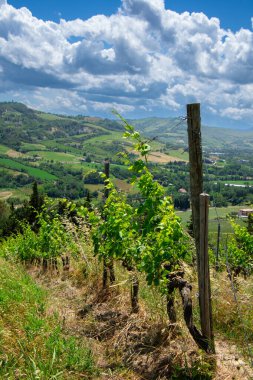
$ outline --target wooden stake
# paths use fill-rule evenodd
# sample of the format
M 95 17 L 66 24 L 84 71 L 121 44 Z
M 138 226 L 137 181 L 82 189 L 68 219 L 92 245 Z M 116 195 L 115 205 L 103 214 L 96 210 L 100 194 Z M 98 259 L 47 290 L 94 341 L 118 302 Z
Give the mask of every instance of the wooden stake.
M 106 179 L 109 179 L 110 171 L 110 165 L 109 160 L 105 160 L 104 163 L 104 173 L 106 177 Z M 106 200 L 107 199 L 109 195 L 109 188 L 108 190 L 105 186 L 104 192 L 104 196 Z
M 110 282 L 113 283 L 115 282 L 115 275 L 113 263 L 113 260 L 110 260 L 108 264 L 104 258 L 103 269 L 103 288 L 105 289 L 107 285 L 108 273 L 109 270 L 109 274 Z M 110 164 L 109 160 L 105 160 L 104 163 L 104 173 L 106 177 L 106 179 L 109 179 L 110 171 Z M 107 199 L 109 195 L 109 189 L 106 187 L 107 181 L 105 181 L 104 195 L 105 199 Z
M 199 262 L 200 266 L 199 279 L 199 292 L 200 314 L 201 327 L 203 336 L 207 339 L 210 351 L 214 352 L 214 340 L 212 324 L 211 294 L 210 279 L 209 265 L 208 246 L 208 222 L 209 200 L 209 194 L 201 193 L 199 199 L 200 197 L 200 253 Z
M 217 272 L 219 268 L 219 251 L 220 241 L 220 237 L 221 227 L 219 222 L 218 225 L 217 240 L 216 256 L 216 259 L 215 268 Z
M 202 160 L 201 133 L 200 105 L 200 103 L 194 104 L 187 104 L 188 139 L 189 147 L 190 178 L 190 185 L 191 203 L 192 213 L 193 229 L 195 241 L 197 257 L 197 268 L 199 274 L 199 262 L 200 240 L 200 203 L 199 196 L 203 191 L 203 181 Z

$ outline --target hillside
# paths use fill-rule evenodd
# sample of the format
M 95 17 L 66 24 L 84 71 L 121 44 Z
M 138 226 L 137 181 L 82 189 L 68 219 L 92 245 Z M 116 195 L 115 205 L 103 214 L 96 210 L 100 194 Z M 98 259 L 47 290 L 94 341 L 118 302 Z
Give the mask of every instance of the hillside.
M 135 119 L 131 120 L 132 124 L 145 135 L 151 137 L 155 137 L 164 142 L 169 146 L 184 147 L 188 145 L 187 129 L 187 125 L 186 121 L 175 118 L 145 118 L 143 119 Z M 220 149 L 224 150 L 231 149 L 244 150 L 248 148 L 252 150 L 253 144 L 253 130 L 239 130 L 202 125 L 202 133 L 203 147 L 208 150 L 213 149 Z
M 124 128 L 120 121 L 84 116 L 68 116 L 49 114 L 31 109 L 22 104 L 13 102 L 0 103 L 0 166 L 2 173 L 0 180 L 0 187 L 5 195 L 10 189 L 12 196 L 22 198 L 26 192 L 23 187 L 29 186 L 35 180 L 42 184 L 46 193 L 50 196 L 66 196 L 72 198 L 83 198 L 87 191 L 95 192 L 99 191 L 103 182 L 97 173 L 103 171 L 103 161 L 109 157 L 111 164 L 111 175 L 124 190 L 128 187 L 126 181 L 129 175 L 117 153 L 123 151 L 131 151 L 131 146 L 122 139 Z M 184 160 L 184 157 L 170 156 L 163 152 L 164 144 L 155 141 L 152 145 L 151 163 L 163 163 Z
M 60 197 L 65 196 L 72 199 L 84 198 L 89 190 L 95 197 L 102 197 L 103 182 L 99 174 L 103 169 L 103 161 L 109 157 L 111 164 L 111 176 L 116 185 L 125 191 L 129 191 L 129 173 L 118 154 L 120 152 L 136 153 L 129 142 L 122 138 L 124 129 L 121 121 L 85 116 L 69 116 L 50 114 L 31 109 L 22 104 L 13 102 L 0 103 L 0 168 L 1 172 L 0 181 L 0 199 L 5 199 L 10 197 L 22 199 L 28 197 L 32 182 L 37 181 L 45 193 L 52 197 Z M 155 175 L 175 198 L 179 188 L 188 188 L 188 169 L 185 164 L 188 160 L 188 144 L 186 121 L 173 118 L 148 118 L 128 121 L 147 138 L 151 148 L 149 161 L 153 168 Z M 251 150 L 253 146 L 253 131 L 241 131 L 203 126 L 202 131 L 205 156 L 209 161 L 218 160 L 217 151 L 227 155 L 227 162 L 234 158 L 249 160 L 251 156 Z M 237 168 L 229 173 L 229 177 L 222 173 L 221 181 L 236 180 L 241 181 L 250 180 L 253 176 L 250 169 L 251 165 L 246 163 L 242 169 Z M 219 165 L 224 166 L 224 162 L 220 160 Z M 240 176 L 230 177 L 240 172 Z M 215 170 L 216 180 L 219 173 Z

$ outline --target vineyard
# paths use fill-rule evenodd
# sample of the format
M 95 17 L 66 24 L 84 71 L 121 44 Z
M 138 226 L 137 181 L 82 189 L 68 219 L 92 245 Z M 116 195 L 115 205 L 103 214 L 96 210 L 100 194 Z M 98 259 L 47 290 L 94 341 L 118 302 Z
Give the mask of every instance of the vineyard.
M 130 198 L 109 179 L 109 163 L 105 161 L 103 206 L 97 207 L 88 199 L 82 204 L 63 199 L 41 198 L 35 185 L 24 219 L 15 225 L 15 233 L 1 241 L 1 291 L 0 295 L 2 343 L 0 358 L 0 378 L 17 379 L 214 379 L 250 379 L 253 374 L 251 365 L 253 358 L 253 328 L 252 299 L 253 246 L 252 221 L 249 217 L 248 226 L 240 226 L 233 218 L 229 222 L 233 233 L 226 238 L 220 249 L 218 269 L 214 252 L 210 249 L 210 266 L 215 350 L 201 330 L 199 319 L 199 311 L 195 247 L 193 238 L 176 215 L 171 197 L 167 196 L 162 185 L 155 180 L 149 166 L 150 145 L 129 123 L 122 119 L 125 127 L 124 138 L 139 155 L 120 154 L 131 175 L 130 185 L 134 190 L 135 196 Z

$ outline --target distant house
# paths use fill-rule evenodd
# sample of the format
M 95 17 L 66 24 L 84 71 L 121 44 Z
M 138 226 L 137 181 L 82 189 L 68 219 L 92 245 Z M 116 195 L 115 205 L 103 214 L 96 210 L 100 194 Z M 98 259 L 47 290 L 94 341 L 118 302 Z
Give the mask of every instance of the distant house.
M 181 188 L 177 191 L 182 194 L 186 194 L 187 192 L 187 190 L 183 188 Z
M 240 209 L 238 212 L 238 217 L 247 217 L 251 214 L 253 214 L 253 209 Z

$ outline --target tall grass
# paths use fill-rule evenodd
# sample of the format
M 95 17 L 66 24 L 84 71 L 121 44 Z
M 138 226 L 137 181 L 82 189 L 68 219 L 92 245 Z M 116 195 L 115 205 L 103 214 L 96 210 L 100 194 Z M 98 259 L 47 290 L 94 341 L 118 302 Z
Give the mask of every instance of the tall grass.
M 87 343 L 84 339 L 80 340 L 76 338 L 64 336 L 61 325 L 56 315 L 48 316 L 46 312 L 47 304 L 47 294 L 37 286 L 29 276 L 24 273 L 23 269 L 16 264 L 14 265 L 0 258 L 0 354 L 0 379 L 26 379 L 30 380 L 39 379 L 72 379 L 89 378 L 97 372 L 92 353 Z

